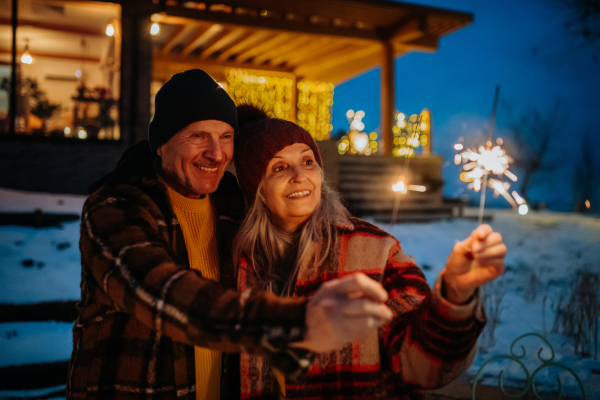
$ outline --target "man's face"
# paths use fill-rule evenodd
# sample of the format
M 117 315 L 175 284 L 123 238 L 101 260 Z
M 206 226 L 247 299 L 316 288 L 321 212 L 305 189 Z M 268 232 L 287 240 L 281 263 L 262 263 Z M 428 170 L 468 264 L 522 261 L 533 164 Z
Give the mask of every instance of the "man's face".
M 233 155 L 234 145 L 234 130 L 230 125 L 224 122 L 215 120 L 207 120 L 193 123 L 188 125 L 176 134 L 156 151 L 160 157 L 164 177 L 171 187 L 184 196 L 191 198 L 198 198 L 202 195 L 211 193 L 215 191 Z

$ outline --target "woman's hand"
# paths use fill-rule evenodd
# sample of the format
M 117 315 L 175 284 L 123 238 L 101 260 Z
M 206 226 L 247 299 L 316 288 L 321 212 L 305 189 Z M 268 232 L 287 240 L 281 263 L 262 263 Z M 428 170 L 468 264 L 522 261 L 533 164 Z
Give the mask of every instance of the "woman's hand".
M 452 252 L 447 261 L 445 270 L 442 271 L 446 292 L 446 299 L 455 304 L 465 304 L 473 294 L 476 288 L 493 280 L 503 274 L 505 268 L 504 259 L 507 249 L 502 240 L 502 236 L 498 233 L 493 231 L 489 225 L 479 225 L 468 238 L 461 242 L 456 243 Z
M 292 346 L 304 348 L 316 352 L 323 352 L 332 351 L 340 348 L 347 343 L 362 338 L 380 326 L 390 321 L 393 317 L 392 311 L 384 304 L 388 298 L 388 294 L 380 284 L 362 273 L 356 273 L 341 278 L 325 282 L 308 301 L 306 318 L 307 330 L 304 341 L 292 344 Z

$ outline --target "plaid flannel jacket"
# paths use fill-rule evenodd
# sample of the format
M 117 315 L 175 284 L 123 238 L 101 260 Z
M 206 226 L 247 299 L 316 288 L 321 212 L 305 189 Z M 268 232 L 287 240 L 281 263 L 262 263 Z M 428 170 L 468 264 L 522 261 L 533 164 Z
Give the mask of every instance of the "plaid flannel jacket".
M 232 270 L 221 267 L 222 284 L 202 278 L 200 272 L 189 268 L 184 239 L 164 187 L 145 159 L 139 165 L 122 159 L 116 171 L 95 186 L 101 186 L 86 201 L 82 215 L 80 245 L 82 265 L 80 314 L 73 328 L 74 347 L 69 367 L 67 399 L 195 399 L 194 346 L 203 346 L 227 352 L 248 351 L 266 356 L 274 362 L 292 369 L 300 367 L 290 362 L 288 353 L 280 350 L 287 344 L 304 338 L 306 303 L 299 299 L 281 299 L 269 293 L 250 290 L 240 293 L 227 287 L 236 288 Z M 217 215 L 217 236 L 220 258 L 224 259 L 230 250 L 231 240 L 244 211 L 243 198 L 234 177 L 227 172 L 217 190 L 210 198 Z M 239 396 L 239 388 L 228 394 L 228 361 L 224 360 L 222 384 L 222 400 Z M 142 158 L 150 159 L 147 142 L 131 152 L 147 152 Z M 232 381 L 239 382 L 239 364 L 236 359 Z
M 484 310 L 478 293 L 467 305 L 455 306 L 442 297 L 441 278 L 437 280 L 432 291 L 429 287 L 421 270 L 417 267 L 413 258 L 403 253 L 399 242 L 392 236 L 369 223 L 356 218 L 337 227 L 339 236 L 338 248 L 330 252 L 324 264 L 317 268 L 313 266 L 299 271 L 293 296 L 306 297 L 314 293 L 323 282 L 357 272 L 362 272 L 382 284 L 389 294 L 388 305 L 395 315 L 390 323 L 378 329 L 373 328 L 371 334 L 336 351 L 317 355 L 307 375 L 296 382 L 286 381 L 285 393 L 287 399 L 331 400 L 422 399 L 421 389 L 431 389 L 445 385 L 462 373 L 470 364 L 475 353 L 476 340 L 485 323 Z M 278 399 L 279 387 L 268 360 L 259 356 L 241 354 L 241 399 Z M 238 274 L 238 289 L 245 290 L 257 283 L 252 267 L 242 258 Z

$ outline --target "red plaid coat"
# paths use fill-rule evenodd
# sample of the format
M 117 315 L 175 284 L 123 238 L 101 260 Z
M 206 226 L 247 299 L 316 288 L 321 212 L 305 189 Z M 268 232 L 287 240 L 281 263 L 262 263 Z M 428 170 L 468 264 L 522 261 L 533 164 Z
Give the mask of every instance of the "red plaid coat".
M 362 220 L 352 219 L 350 224 L 337 227 L 340 238 L 338 251 L 332 251 L 323 266 L 299 271 L 293 296 L 304 297 L 311 295 L 325 281 L 360 271 L 381 283 L 389 294 L 388 305 L 396 315 L 389 324 L 374 330 L 366 338 L 351 343 L 337 351 L 317 355 L 306 377 L 297 382 L 286 381 L 286 399 L 387 399 L 417 399 L 422 397 L 419 390 L 440 387 L 454 379 L 470 365 L 475 352 L 476 340 L 485 323 L 485 317 L 478 295 L 467 305 L 455 306 L 441 296 L 441 278 L 436 283 L 431 291 L 422 272 L 416 265 L 413 258 L 403 253 L 398 241 L 387 233 Z M 268 361 L 261 357 L 241 354 L 241 399 L 276 399 L 279 387 Z M 254 286 L 256 281 L 246 260 L 242 260 L 238 273 L 238 289 L 242 290 Z
M 165 187 L 157 178 L 148 161 L 151 156 L 147 142 L 136 146 L 85 203 L 82 216 L 80 245 L 82 266 L 80 314 L 73 328 L 74 347 L 69 368 L 67 399 L 196 399 L 195 384 L 194 346 L 203 346 L 227 352 L 238 352 L 242 349 L 267 356 L 275 362 L 282 357 L 286 362 L 277 364 L 294 368 L 287 353 L 278 351 L 285 343 L 303 340 L 305 325 L 305 301 L 300 299 L 281 299 L 269 293 L 249 290 L 239 293 L 211 280 L 203 279 L 199 271 L 190 269 L 182 233 L 169 201 Z M 221 258 L 225 258 L 230 251 L 231 240 L 244 211 L 243 199 L 233 175 L 226 175 L 215 193 L 209 196 L 217 216 L 217 241 Z M 233 270 L 221 269 L 221 279 L 235 289 Z M 235 373 L 239 364 L 236 357 L 233 380 L 239 382 Z M 232 398 L 231 393 L 223 392 L 222 399 Z M 222 383 L 222 389 L 229 389 L 232 385 Z M 228 371 L 224 370 L 223 379 L 228 379 Z M 225 369 L 231 364 L 224 360 Z

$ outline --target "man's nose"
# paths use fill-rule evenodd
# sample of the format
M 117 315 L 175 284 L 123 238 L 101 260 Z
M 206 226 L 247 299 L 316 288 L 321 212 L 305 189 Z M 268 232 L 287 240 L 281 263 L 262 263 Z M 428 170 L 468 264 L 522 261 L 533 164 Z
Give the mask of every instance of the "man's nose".
M 211 140 L 208 149 L 204 152 L 204 156 L 214 162 L 221 162 L 223 159 L 223 152 L 220 145 L 219 141 Z

